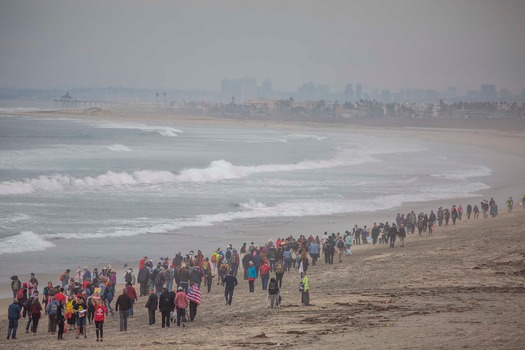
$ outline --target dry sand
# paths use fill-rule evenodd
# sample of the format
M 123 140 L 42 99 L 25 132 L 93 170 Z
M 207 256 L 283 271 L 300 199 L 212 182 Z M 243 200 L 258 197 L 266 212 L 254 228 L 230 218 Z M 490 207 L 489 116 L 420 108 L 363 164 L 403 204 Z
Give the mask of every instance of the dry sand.
M 233 306 L 225 306 L 222 287 L 214 285 L 211 294 L 205 294 L 194 323 L 185 328 L 160 329 L 160 325 L 148 326 L 144 296 L 136 305 L 136 316 L 129 321 L 128 332 L 118 333 L 118 316 L 109 317 L 105 326 L 104 347 L 131 349 L 189 347 L 204 349 L 243 348 L 284 348 L 413 349 L 417 348 L 434 349 L 482 348 L 487 349 L 522 349 L 525 342 L 525 232 L 525 210 L 518 208 L 511 214 L 502 214 L 496 219 L 464 221 L 455 226 L 442 227 L 431 237 L 410 235 L 404 248 L 398 247 L 391 249 L 384 245 L 356 247 L 352 256 L 330 266 L 323 263 L 309 269 L 311 284 L 311 307 L 300 307 L 299 280 L 295 271 L 285 275 L 282 291 L 284 305 L 279 309 L 267 309 L 264 295 L 257 280 L 255 294 L 249 295 L 247 281 L 241 281 L 235 292 Z M 101 347 L 95 340 L 93 325 L 89 328 L 88 339 L 75 340 L 73 334 L 67 334 L 61 344 L 52 336 L 46 333 L 47 321 L 43 321 L 36 336 L 23 333 L 23 319 L 17 341 L 0 339 L 0 348 L 41 349 L 57 346 L 80 346 L 84 348 Z M 5 333 L 6 319 L 1 320 L 1 328 Z

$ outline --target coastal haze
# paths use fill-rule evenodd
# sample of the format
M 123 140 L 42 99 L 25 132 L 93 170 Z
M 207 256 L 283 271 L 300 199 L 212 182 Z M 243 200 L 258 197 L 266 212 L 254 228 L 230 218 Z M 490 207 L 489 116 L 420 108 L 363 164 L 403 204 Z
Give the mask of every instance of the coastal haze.
M 118 272 L 118 283 L 123 283 L 122 269 L 147 255 L 155 262 L 161 257 L 201 250 L 205 256 L 230 243 L 238 249 L 244 242 L 262 244 L 278 237 L 344 232 L 353 227 L 395 221 L 397 213 L 437 211 L 440 206 L 476 204 L 494 197 L 501 216 L 439 228 L 433 236 L 408 235 L 405 248 L 390 250 L 384 245 L 357 246 L 341 265 L 310 267 L 313 307 L 296 309 L 298 276 L 287 272 L 282 291 L 285 301 L 278 314 L 266 309 L 262 292 L 251 296 L 239 290 L 237 308 L 248 299 L 250 307 L 231 316 L 257 341 L 272 337 L 265 345 L 314 346 L 340 332 L 358 348 L 382 347 L 387 335 L 392 347 L 443 347 L 439 331 L 433 338 L 414 340 L 413 331 L 426 321 L 449 335 L 454 348 L 466 345 L 514 348 L 524 336 L 513 338 L 509 329 L 524 322 L 495 294 L 506 293 L 523 309 L 523 211 L 520 203 L 525 190 L 525 1 L 261 1 L 8 1 L 0 1 L 0 262 L 0 298 L 10 297 L 9 277 L 16 274 L 25 281 L 30 272 L 36 272 L 42 286 L 48 279 L 55 283 L 64 268 L 113 266 Z M 130 340 L 118 335 L 114 320 L 108 320 L 111 347 L 151 346 L 141 299 Z M 216 287 L 204 298 L 202 316 L 186 330 L 207 332 L 206 317 L 221 318 L 222 287 Z M 240 334 L 228 331 L 233 340 L 218 336 L 216 348 L 244 344 Z M 491 248 L 500 221 L 505 229 L 504 239 Z M 471 316 L 464 328 L 451 330 L 462 315 Z M 38 344 L 49 347 L 52 340 L 39 330 Z M 504 201 L 513 196 L 515 210 L 507 215 Z M 21 334 L 22 348 L 40 346 Z M 250 325 L 251 315 L 265 316 L 258 325 Z M 282 318 L 266 331 L 266 320 Z M 6 300 L 0 301 L 0 316 L 7 311 Z M 495 307 L 505 313 L 505 320 L 491 311 Z M 500 321 L 502 334 L 489 327 Z M 207 347 L 186 337 L 186 344 Z M 341 346 L 331 337 L 328 348 Z M 157 327 L 156 339 L 167 340 Z M 311 326 L 290 329 L 290 324 Z M 377 330 L 374 340 L 365 335 Z

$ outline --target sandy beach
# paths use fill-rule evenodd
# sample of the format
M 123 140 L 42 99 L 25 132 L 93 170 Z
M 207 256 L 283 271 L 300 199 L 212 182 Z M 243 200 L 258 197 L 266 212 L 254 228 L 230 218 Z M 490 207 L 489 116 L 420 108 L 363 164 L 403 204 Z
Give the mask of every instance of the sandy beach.
M 295 271 L 285 275 L 282 291 L 283 301 L 281 309 L 267 309 L 265 295 L 257 281 L 255 294 L 249 295 L 246 281 L 241 281 L 235 292 L 233 306 L 224 306 L 222 287 L 214 285 L 211 294 L 205 294 L 194 323 L 185 328 L 160 329 L 160 325 L 148 326 L 144 306 L 146 298 L 140 298 L 136 306 L 136 317 L 130 320 L 127 333 L 118 333 L 118 316 L 109 317 L 105 326 L 105 345 L 113 348 L 140 349 L 174 345 L 206 349 L 229 348 L 303 348 L 410 349 L 422 348 L 431 349 L 481 348 L 488 349 L 521 349 L 524 341 L 525 275 L 525 210 L 520 208 L 509 214 L 505 213 L 494 219 L 464 221 L 455 226 L 442 227 L 432 236 L 410 235 L 404 248 L 390 249 L 383 245 L 355 247 L 352 257 L 345 257 L 342 264 L 327 265 L 321 264 L 309 269 L 311 288 L 311 307 L 301 307 L 298 289 L 298 277 Z M 57 346 L 57 340 L 46 332 L 47 320 L 43 320 L 36 336 L 20 333 L 15 345 L 19 349 L 41 349 Z M 90 325 L 87 340 L 75 340 L 73 335 L 67 334 L 61 346 L 100 347 L 94 337 L 94 328 Z M 2 314 L 1 329 L 6 330 L 5 310 L 7 301 L 3 300 L 1 306 Z M 15 342 L 1 338 L 0 347 L 14 346 Z
M 106 323 L 105 345 L 114 348 L 157 348 L 161 346 L 197 346 L 202 349 L 284 347 L 290 348 L 347 347 L 362 349 L 375 348 L 428 348 L 453 349 L 458 348 L 519 349 L 524 340 L 523 329 L 525 252 L 525 211 L 519 207 L 511 214 L 503 213 L 503 202 L 510 193 L 514 196 L 516 208 L 524 187 L 525 132 L 508 128 L 503 130 L 450 128 L 420 128 L 322 125 L 323 128 L 344 128 L 350 131 L 380 134 L 386 131 L 403 137 L 455 144 L 460 153 L 464 146 L 481 151 L 486 162 L 501 174 L 489 183 L 491 188 L 482 192 L 483 196 L 496 198 L 500 205 L 500 216 L 494 219 L 463 222 L 453 227 L 440 228 L 432 237 L 409 236 L 405 248 L 390 249 L 385 246 L 355 246 L 353 255 L 332 266 L 319 265 L 309 270 L 312 283 L 311 307 L 301 307 L 297 272 L 286 274 L 282 292 L 283 304 L 279 310 L 267 310 L 265 302 L 266 298 L 257 280 L 255 295 L 249 295 L 246 281 L 240 280 L 234 296 L 234 305 L 230 308 L 224 307 L 222 287 L 214 285 L 211 294 L 205 295 L 195 323 L 184 329 L 161 330 L 160 325 L 149 327 L 142 297 L 136 305 L 136 317 L 130 320 L 129 331 L 124 334 L 118 332 L 118 316 L 110 317 Z M 244 221 L 224 242 L 211 242 L 223 246 L 230 242 L 236 245 L 251 240 L 261 243 L 279 236 L 344 231 L 350 223 L 359 225 L 392 220 L 398 211 L 435 209 L 440 206 L 454 204 L 449 200 L 405 204 L 400 208 L 360 214 Z M 32 117 L 73 118 L 90 120 L 152 122 L 180 124 L 210 123 L 266 127 L 316 129 L 316 125 L 294 125 L 272 122 L 226 120 L 186 117 L 132 115 L 118 112 L 52 111 L 21 113 Z M 57 340 L 47 334 L 47 320 L 43 321 L 36 336 L 27 335 L 22 331 L 26 323 L 21 320 L 17 348 L 46 348 L 57 345 Z M 64 343 L 69 346 L 95 347 L 94 328 L 90 327 L 87 340 L 76 340 L 69 333 Z M 57 283 L 60 271 L 49 271 L 42 267 L 34 267 L 42 286 L 49 280 Z M 128 261 L 106 261 L 119 269 L 126 263 L 135 268 L 140 257 L 130 256 Z M 2 299 L 0 303 L 1 329 L 5 330 L 8 299 Z M 205 230 L 228 230 L 228 223 L 223 223 Z M 2 338 L 0 348 L 15 344 Z M 194 230 L 186 228 L 180 234 L 192 234 Z M 452 202 L 466 205 L 467 201 L 459 199 Z M 1 288 L 4 293 L 8 287 L 4 280 Z

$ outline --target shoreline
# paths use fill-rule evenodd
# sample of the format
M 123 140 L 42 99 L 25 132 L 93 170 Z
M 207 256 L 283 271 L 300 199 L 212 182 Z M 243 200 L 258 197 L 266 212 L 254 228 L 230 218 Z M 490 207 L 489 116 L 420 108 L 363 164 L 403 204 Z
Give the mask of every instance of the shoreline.
M 517 197 L 517 190 L 525 187 L 525 177 L 516 179 L 516 174 L 525 174 L 525 166 L 520 167 L 523 171 L 519 171 L 520 163 L 512 165 L 506 157 L 515 157 L 523 162 L 525 155 L 525 133 L 488 130 L 437 129 L 416 128 L 366 128 L 342 125 L 344 129 L 350 132 L 365 132 L 371 135 L 387 132 L 399 136 L 434 142 L 448 142 L 463 147 L 474 148 L 484 155 L 483 161 L 488 163 L 493 172 L 503 170 L 508 176 L 503 180 L 499 180 L 492 174 L 489 181 L 481 180 L 489 183 L 490 189 L 479 191 L 480 197 L 437 200 L 418 202 L 405 202 L 399 207 L 371 212 L 350 213 L 316 216 L 294 217 L 280 217 L 238 220 L 234 222 L 223 222 L 210 227 L 186 227 L 177 231 L 176 235 L 194 236 L 206 231 L 206 238 L 210 241 L 202 247 L 213 249 L 218 245 L 223 246 L 229 242 L 239 246 L 245 241 L 258 239 L 263 242 L 270 238 L 287 235 L 309 234 L 318 235 L 325 231 L 332 232 L 343 232 L 356 224 L 369 226 L 374 222 L 393 221 L 397 212 L 405 213 L 410 210 L 427 212 L 431 209 L 435 210 L 441 205 L 461 204 L 465 207 L 468 202 L 477 203 L 483 198 L 495 197 L 501 206 L 509 192 Z M 199 124 L 208 123 L 220 125 L 233 125 L 246 127 L 289 128 L 310 130 L 322 128 L 327 131 L 334 130 L 334 125 L 299 125 L 275 122 L 261 123 L 257 121 L 245 121 L 197 118 L 190 117 L 184 118 L 161 116 L 154 116 L 151 121 L 147 115 L 130 115 L 112 113 L 92 115 L 80 114 L 84 111 L 53 111 L 51 112 L 14 112 L 9 115 L 37 117 L 69 118 L 87 120 L 149 122 L 176 124 L 186 123 L 191 124 Z M 130 261 L 107 261 L 104 258 L 103 265 L 122 266 Z M 164 236 L 175 235 L 171 232 L 164 234 L 152 234 L 161 242 L 166 241 Z M 59 275 L 62 271 L 39 271 L 34 269 L 36 274 L 48 276 L 50 272 Z M 212 238 L 219 232 L 224 235 L 218 243 Z M 176 250 L 193 249 L 199 248 L 184 246 Z M 0 295 L 6 295 L 6 288 L 0 288 Z M 62 244 L 67 247 L 71 242 Z M 143 252 L 149 256 L 148 252 Z

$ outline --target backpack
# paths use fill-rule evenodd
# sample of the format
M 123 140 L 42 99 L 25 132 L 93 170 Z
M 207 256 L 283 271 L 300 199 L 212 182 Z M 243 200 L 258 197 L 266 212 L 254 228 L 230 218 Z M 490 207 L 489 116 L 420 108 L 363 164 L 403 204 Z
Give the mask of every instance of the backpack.
M 59 279 L 61 282 L 64 281 L 65 275 L 65 273 L 63 273 L 59 278 Z
M 202 265 L 202 269 L 206 271 L 207 270 L 209 269 L 209 263 L 206 261 L 204 261 Z
M 304 292 L 305 288 L 305 286 L 303 282 L 301 281 L 299 285 L 299 290 L 300 292 Z
M 132 281 L 132 277 L 130 272 L 126 272 L 125 277 L 125 282 L 127 283 L 131 283 Z
M 231 250 L 227 250 L 226 254 L 225 256 L 227 260 L 230 260 L 231 258 Z
M 23 291 L 23 289 L 19 289 L 19 291 L 17 293 L 16 297 L 18 300 L 22 300 L 23 296 L 24 289 Z
M 50 304 L 50 309 L 48 313 L 51 315 L 56 315 L 57 313 L 58 307 L 57 303 L 54 303 L 54 302 Z
M 339 240 L 337 244 L 338 249 L 339 248 L 343 248 L 344 246 L 344 244 L 342 240 Z
M 282 264 L 278 264 L 276 268 L 276 274 L 284 274 L 284 266 Z

